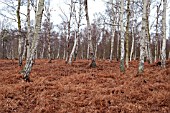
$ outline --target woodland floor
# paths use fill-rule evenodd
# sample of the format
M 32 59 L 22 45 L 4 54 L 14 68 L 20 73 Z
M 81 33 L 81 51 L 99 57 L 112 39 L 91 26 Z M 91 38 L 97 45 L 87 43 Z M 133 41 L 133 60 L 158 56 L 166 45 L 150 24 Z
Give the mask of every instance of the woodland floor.
M 66 64 L 63 60 L 53 60 L 52 63 L 47 63 L 47 60 L 37 60 L 32 70 L 31 77 L 32 82 L 23 82 L 21 74 L 17 73 L 22 69 L 18 66 L 17 61 L 5 60 L 0 60 L 0 113 L 48 113 L 90 113 L 170 113 L 170 61 L 167 61 L 167 69 L 161 69 L 161 67 L 153 64 L 151 65 L 145 63 L 145 70 L 143 74 L 137 75 L 138 61 L 132 61 L 129 68 L 127 69 L 125 74 L 120 73 L 119 68 L 119 62 L 115 61 L 111 63 L 106 60 L 97 61 L 97 68 L 89 68 L 90 61 L 86 60 L 79 60 L 75 62 L 71 66 Z

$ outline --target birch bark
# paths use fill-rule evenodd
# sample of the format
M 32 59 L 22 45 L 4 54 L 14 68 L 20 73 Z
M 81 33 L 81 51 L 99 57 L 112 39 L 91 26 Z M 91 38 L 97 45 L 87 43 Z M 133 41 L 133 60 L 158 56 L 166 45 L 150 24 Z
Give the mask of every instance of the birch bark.
M 150 45 L 151 41 L 150 36 L 149 21 L 150 7 L 150 0 L 147 0 L 147 7 L 146 20 L 146 26 L 147 40 L 147 44 L 146 42 L 147 46 L 146 50 L 148 51 L 146 51 L 148 54 L 148 62 L 151 63 L 153 62 L 152 59 L 151 44 Z
M 95 58 L 93 48 L 91 36 L 91 29 L 89 17 L 88 10 L 88 0 L 86 0 L 84 1 L 86 16 L 87 25 L 88 31 L 88 44 L 90 56 L 92 63 L 91 61 L 90 67 L 91 67 L 95 68 L 96 66 Z
M 158 57 L 158 24 L 159 14 L 159 10 L 160 6 L 161 5 L 157 6 L 157 12 L 156 25 L 156 30 L 155 43 L 155 63 L 157 61 Z
M 120 70 L 121 72 L 125 72 L 124 59 L 125 52 L 124 47 L 124 33 L 123 20 L 124 4 L 124 0 L 121 0 L 121 6 L 120 17 L 121 31 L 121 52 L 120 65 Z
M 26 54 L 27 52 L 27 59 L 30 54 L 31 38 L 31 33 L 30 20 L 30 0 L 27 0 L 28 4 L 27 2 L 27 39 L 26 40 L 27 50 Z
M 130 0 L 128 0 L 127 7 L 127 20 L 126 31 L 125 35 L 126 33 L 125 37 L 126 35 L 126 65 L 128 69 L 129 66 L 129 29 L 130 15 L 130 6 L 129 8 L 130 4 Z
M 77 31 L 75 31 L 75 32 L 74 36 L 75 34 L 74 39 L 74 44 L 70 55 L 68 63 L 71 64 L 72 62 L 72 58 L 74 54 L 78 40 L 77 35 Z
M 130 61 L 132 61 L 132 57 L 134 49 L 134 37 L 135 39 L 134 34 L 134 26 L 132 24 L 132 43 L 130 56 Z
M 38 45 L 39 35 L 41 31 L 41 26 L 42 16 L 44 9 L 44 0 L 39 0 L 38 7 L 38 9 L 36 13 L 36 18 L 35 22 L 36 20 L 35 24 L 34 35 L 30 51 L 30 54 L 28 58 L 27 59 L 24 69 L 23 73 L 24 77 L 25 82 L 26 81 L 30 81 L 29 76 L 30 73 L 33 65 L 33 59 L 34 59 L 37 46 Z
M 48 57 L 49 61 L 47 62 L 51 63 L 52 59 L 52 55 L 51 46 L 51 36 L 50 38 L 51 30 L 50 17 L 51 16 L 50 13 L 50 0 L 48 0 L 47 7 L 47 11 L 46 9 L 47 15 L 47 21 L 48 25 L 47 32 L 47 36 L 48 50 Z
M 146 22 L 146 15 L 147 1 L 145 0 L 143 0 L 143 7 L 142 22 L 142 32 L 140 33 L 142 33 L 140 41 L 140 59 L 139 64 L 138 73 L 142 73 L 144 70 L 144 64 L 145 50 L 145 38 L 147 34 L 146 33 L 146 26 L 145 28 Z
M 66 51 L 66 60 L 65 58 L 66 62 L 67 63 L 68 63 L 69 57 L 69 49 L 70 47 L 69 42 L 70 38 L 70 34 L 71 24 L 70 26 L 71 22 L 72 16 L 73 11 L 72 13 L 73 7 L 73 0 L 71 0 L 70 11 L 70 13 L 68 23 L 68 28 L 66 42 L 67 46 Z
M 21 25 L 20 12 L 21 0 L 18 0 L 18 4 L 17 13 L 18 27 L 18 36 L 19 40 L 18 47 L 19 61 L 19 66 L 22 66 L 22 61 L 23 51 L 23 47 L 24 49 L 23 45 L 24 41 L 23 43 L 23 38 L 21 36 Z
M 112 32 L 111 41 L 111 45 L 110 58 L 110 63 L 112 61 L 113 57 L 113 51 L 114 43 L 115 29 L 114 22 L 115 24 L 115 19 L 114 15 L 115 17 L 114 8 L 113 1 L 115 0 L 112 0 L 112 10 L 113 14 L 112 12 L 113 21 Z
M 163 11 L 162 20 L 163 24 L 162 22 L 163 26 L 163 40 L 161 54 L 161 64 L 162 68 L 165 68 L 166 66 L 166 10 L 167 0 L 163 0 Z

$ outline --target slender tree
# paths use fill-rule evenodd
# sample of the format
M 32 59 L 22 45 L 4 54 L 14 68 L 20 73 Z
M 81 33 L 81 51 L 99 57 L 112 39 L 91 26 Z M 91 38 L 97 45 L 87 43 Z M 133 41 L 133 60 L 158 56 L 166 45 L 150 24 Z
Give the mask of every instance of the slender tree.
M 29 58 L 28 56 L 23 72 L 25 82 L 26 81 L 30 81 L 29 76 L 30 73 L 33 65 L 33 60 L 35 55 L 35 51 L 36 51 L 38 45 L 39 35 L 41 30 L 41 26 L 42 16 L 44 9 L 44 0 L 39 0 L 38 7 L 38 9 L 36 13 L 35 27 L 34 31 L 34 35 L 30 51 L 30 53 Z
M 86 0 L 84 1 L 86 16 L 87 25 L 88 33 L 88 47 L 89 47 L 88 51 L 89 51 L 92 62 L 91 61 L 90 67 L 96 67 L 96 63 L 94 54 L 92 42 L 91 35 L 91 29 L 89 17 L 88 10 L 88 0 Z M 88 55 L 88 52 L 87 53 Z
M 130 56 L 130 61 L 132 61 L 132 57 L 134 49 L 135 38 L 134 33 L 134 25 L 132 25 L 132 32 L 131 30 L 132 34 L 131 32 L 132 36 L 132 43 Z
M 121 72 L 125 72 L 124 59 L 125 52 L 124 47 L 124 33 L 123 20 L 124 4 L 124 0 L 121 0 L 121 4 L 120 17 L 121 31 L 121 52 L 120 65 L 120 70 Z
M 68 22 L 68 26 L 67 30 L 68 28 L 67 32 L 66 43 L 67 47 L 66 48 L 66 57 L 65 60 L 66 58 L 66 63 L 68 63 L 69 57 L 69 50 L 70 46 L 69 42 L 70 38 L 71 26 L 71 21 L 73 13 L 73 4 L 74 4 L 73 0 L 71 0 L 70 9 L 70 13 Z
M 126 35 L 126 65 L 128 69 L 129 66 L 129 62 L 128 64 L 129 60 L 129 30 L 130 16 L 130 0 L 128 0 L 127 7 L 127 20 L 126 31 L 125 35 L 126 33 L 125 37 Z
M 52 59 L 52 55 L 51 57 L 52 53 L 51 46 L 51 36 L 50 38 L 51 30 L 51 24 L 50 15 L 51 17 L 50 12 L 50 0 L 48 0 L 48 2 L 46 6 L 46 11 L 47 15 L 46 15 L 48 27 L 47 28 L 47 36 L 48 50 L 48 57 L 49 61 L 47 62 L 51 63 Z
M 159 12 L 161 4 L 161 3 L 157 6 L 157 10 L 156 23 L 156 30 L 155 43 L 155 63 L 157 61 L 158 57 L 158 28 L 159 20 L 158 22 L 159 18 Z
M 146 30 L 146 26 L 145 28 L 146 22 L 146 15 L 147 1 L 145 0 L 143 0 L 143 7 L 142 22 L 142 30 L 140 42 L 140 59 L 139 64 L 138 73 L 142 73 L 144 70 L 144 64 L 145 50 L 145 44 Z
M 20 14 L 21 0 L 18 0 L 18 4 L 17 13 L 17 18 L 18 22 L 17 20 L 18 24 L 18 36 L 19 42 L 18 47 L 19 61 L 19 66 L 22 66 L 22 62 L 23 48 L 23 42 L 24 44 L 23 39 L 21 36 L 21 23 Z
M 146 43 L 147 41 L 146 46 L 146 50 L 145 48 L 146 52 L 148 61 L 150 63 L 154 62 L 152 61 L 152 57 L 151 44 L 150 32 L 149 25 L 149 21 L 150 7 L 150 0 L 148 0 L 147 3 L 147 7 L 146 20 L 146 32 L 147 36 Z
M 74 44 L 72 50 L 70 54 L 68 63 L 71 64 L 72 62 L 72 58 L 74 54 L 74 60 L 76 60 L 77 55 L 78 51 L 78 47 L 79 35 L 80 27 L 82 16 L 82 0 L 79 0 L 79 6 L 78 17 L 77 19 L 75 5 L 76 5 L 74 2 L 73 7 L 73 13 L 74 17 L 73 15 L 74 19 L 75 22 L 74 22 L 77 28 L 75 28 L 74 37 Z
M 30 53 L 31 39 L 31 32 L 30 19 L 30 0 L 27 0 L 28 4 L 27 2 L 27 39 L 26 40 L 27 50 L 26 54 L 27 52 L 27 59 L 29 57 Z
M 162 68 L 165 68 L 166 66 L 166 10 L 167 0 L 163 0 L 163 13 L 162 17 L 163 31 L 163 40 L 161 54 L 161 64 Z
M 114 3 L 113 1 L 115 0 L 112 0 L 112 14 L 113 20 L 112 31 L 111 42 L 111 46 L 110 57 L 110 61 L 112 61 L 113 57 L 113 51 L 114 43 L 115 29 L 115 25 L 114 27 L 115 21 L 115 17 L 114 6 L 113 2 Z

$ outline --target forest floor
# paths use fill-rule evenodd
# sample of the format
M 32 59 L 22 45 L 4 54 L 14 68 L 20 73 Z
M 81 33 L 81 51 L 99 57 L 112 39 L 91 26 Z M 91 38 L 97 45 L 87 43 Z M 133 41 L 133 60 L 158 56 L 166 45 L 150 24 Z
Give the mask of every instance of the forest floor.
M 119 72 L 119 62 L 115 61 L 111 63 L 106 60 L 97 61 L 97 68 L 90 68 L 89 65 L 90 61 L 86 60 L 79 60 L 75 62 L 71 65 L 65 64 L 64 60 L 53 60 L 51 64 L 46 60 L 37 60 L 32 70 L 30 77 L 33 82 L 25 82 L 19 72 L 22 68 L 18 66 L 17 61 L 5 60 L 0 60 L 0 113 L 48 113 L 91 113 L 170 113 L 170 61 L 167 61 L 167 65 L 166 69 L 162 69 L 161 67 L 154 64 L 150 65 L 150 64 L 145 63 L 145 69 L 143 74 L 137 74 L 138 65 L 138 61 L 134 61 L 130 62 L 129 67 L 124 74 Z

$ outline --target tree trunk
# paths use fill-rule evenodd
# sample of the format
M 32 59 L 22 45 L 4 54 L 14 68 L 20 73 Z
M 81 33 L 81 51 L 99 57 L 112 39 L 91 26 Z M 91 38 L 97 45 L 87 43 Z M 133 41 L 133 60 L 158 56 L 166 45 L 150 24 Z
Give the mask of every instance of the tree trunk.
M 67 46 L 66 51 L 66 60 L 65 58 L 66 62 L 67 63 L 68 63 L 69 57 L 69 49 L 70 47 L 69 42 L 70 38 L 70 34 L 71 24 L 70 26 L 71 22 L 72 16 L 73 11 L 72 13 L 73 5 L 73 0 L 71 0 L 70 11 L 69 19 L 68 22 L 68 26 L 67 37 L 66 42 Z
M 110 58 L 110 63 L 112 61 L 113 57 L 113 52 L 114 42 L 114 38 L 115 30 L 116 29 L 112 28 L 112 32 L 111 41 L 111 45 Z
M 132 57 L 134 49 L 134 38 L 135 40 L 134 33 L 134 26 L 132 26 L 132 43 L 130 56 L 130 61 L 132 61 Z
M 31 47 L 30 52 L 30 54 L 28 58 L 27 59 L 24 69 L 23 73 L 24 77 L 25 82 L 26 81 L 30 81 L 29 76 L 30 73 L 33 65 L 33 60 L 35 56 L 36 49 L 38 45 L 39 35 L 41 31 L 41 26 L 42 16 L 44 9 L 44 0 L 40 0 L 38 4 L 38 9 L 36 13 L 35 27 L 34 32 L 34 36 Z
M 26 40 L 27 50 L 26 54 L 27 52 L 27 56 L 28 58 L 30 54 L 31 40 L 31 33 L 30 20 L 30 0 L 27 0 L 28 4 L 27 2 L 27 39 Z
M 114 15 L 115 17 L 114 13 L 115 15 L 114 10 L 113 0 L 112 1 L 112 7 L 113 15 L 112 13 L 113 21 L 112 32 L 111 41 L 111 45 L 110 58 L 110 63 L 112 61 L 113 57 L 113 51 L 114 43 L 115 29 L 114 22 L 115 24 L 115 19 Z
M 157 61 L 158 57 L 158 24 L 159 14 L 159 10 L 160 6 L 161 5 L 157 6 L 157 12 L 156 25 L 156 30 L 155 43 L 155 63 Z
M 51 32 L 50 17 L 51 16 L 50 13 L 50 0 L 48 0 L 47 9 L 47 21 L 48 25 L 47 32 L 47 36 L 48 50 L 48 57 L 49 61 L 47 62 L 51 63 L 52 59 L 52 55 L 51 46 L 51 40 L 50 36 Z
M 88 2 L 87 1 L 89 0 L 85 0 L 84 2 L 86 15 L 87 26 L 88 30 L 88 43 L 90 56 L 92 63 L 91 61 L 90 67 L 91 67 L 95 68 L 96 66 L 95 58 L 93 48 L 91 36 L 91 29 L 89 17 L 88 12 Z
M 97 56 L 98 46 L 98 42 L 96 42 L 95 47 L 95 57 L 97 60 Z
M 45 58 L 44 57 L 45 47 L 45 42 L 43 42 L 41 55 L 41 59 Z
M 74 54 L 76 48 L 77 42 L 78 44 L 77 31 L 75 31 L 74 43 L 71 53 L 69 57 L 69 59 L 68 63 L 71 64 L 72 62 L 72 58 Z
M 120 39 L 120 33 L 118 33 L 117 36 L 117 54 L 116 58 L 118 62 L 119 59 L 120 47 L 119 45 L 120 41 L 119 37 Z M 118 30 L 119 32 L 119 29 Z
M 120 64 L 120 70 L 121 72 L 125 72 L 124 59 L 125 52 L 124 47 L 124 33 L 123 20 L 124 4 L 124 0 L 121 0 L 121 6 L 120 17 L 121 31 L 121 51 Z
M 130 6 L 129 8 L 130 4 L 130 0 L 128 0 L 127 7 L 127 20 L 126 31 L 125 35 L 126 33 L 126 65 L 128 69 L 129 66 L 129 29 L 130 15 Z
M 59 42 L 57 52 L 57 59 L 61 58 L 60 57 L 60 39 Z
M 166 10 L 167 0 L 163 0 L 163 11 L 162 20 L 163 24 L 162 22 L 163 26 L 163 40 L 161 54 L 161 64 L 162 68 L 165 68 L 166 66 Z
M 21 0 L 18 0 L 18 4 L 17 13 L 18 27 L 18 33 L 19 43 L 18 47 L 19 61 L 19 66 L 22 66 L 22 62 L 23 48 L 23 42 L 24 44 L 23 39 L 21 36 L 21 25 L 20 12 Z
M 149 63 L 152 63 L 153 62 L 152 59 L 151 44 L 149 43 L 151 43 L 150 36 L 149 24 L 149 20 L 150 8 L 150 0 L 148 0 L 147 3 L 147 7 L 146 20 L 146 29 L 147 37 L 147 41 L 146 45 L 147 43 L 146 47 L 147 45 L 146 51 L 148 55 L 148 57 L 147 58 Z
M 142 73 L 144 70 L 144 64 L 145 50 L 145 44 L 146 30 L 146 26 L 145 28 L 146 22 L 146 15 L 147 1 L 143 0 L 143 7 L 142 22 L 142 32 L 141 30 L 142 33 L 140 41 L 140 59 L 139 64 L 138 73 Z

